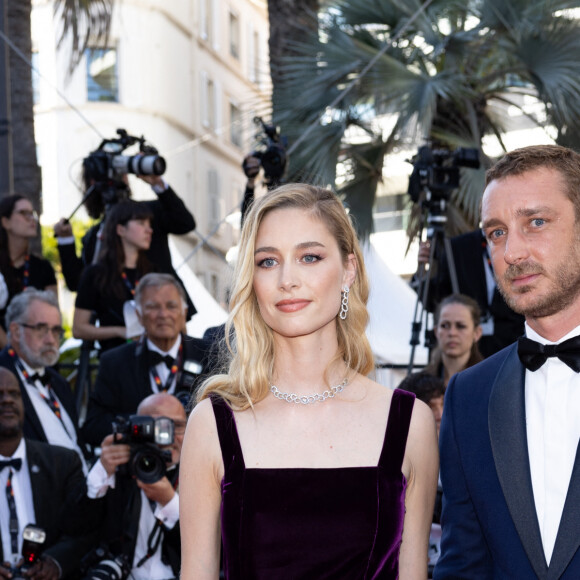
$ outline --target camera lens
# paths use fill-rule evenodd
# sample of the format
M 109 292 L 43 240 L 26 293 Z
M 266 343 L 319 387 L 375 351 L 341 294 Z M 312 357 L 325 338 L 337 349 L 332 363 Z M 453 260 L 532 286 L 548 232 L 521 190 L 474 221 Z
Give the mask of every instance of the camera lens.
M 138 479 L 144 483 L 155 483 L 164 477 L 166 472 L 165 456 L 160 450 L 151 448 L 137 450 L 134 454 L 131 461 L 131 471 Z

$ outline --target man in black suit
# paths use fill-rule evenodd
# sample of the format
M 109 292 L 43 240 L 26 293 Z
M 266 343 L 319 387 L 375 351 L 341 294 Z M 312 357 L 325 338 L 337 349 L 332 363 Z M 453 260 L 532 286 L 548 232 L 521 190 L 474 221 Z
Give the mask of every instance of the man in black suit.
M 158 271 L 171 274 L 179 279 L 172 264 L 168 241 L 168 234 L 183 235 L 195 230 L 196 224 L 194 217 L 181 199 L 162 177 L 154 175 L 138 175 L 140 179 L 150 184 L 156 195 L 156 199 L 139 202 L 149 208 L 153 215 L 152 227 L 153 231 L 151 244 L 146 256 Z M 65 219 L 61 219 L 54 227 L 63 274 L 68 288 L 76 292 L 84 266 L 92 263 L 99 250 L 98 234 L 102 226 L 102 221 L 91 228 L 83 238 L 82 258 L 76 255 L 75 241 L 70 223 Z M 89 215 L 96 220 L 105 216 L 105 205 L 99 193 L 94 193 L 85 203 Z M 188 319 L 196 313 L 196 308 L 186 292 L 188 304 Z M 126 194 L 130 196 L 128 185 Z
M 27 439 L 33 439 L 68 448 L 77 452 L 85 469 L 83 445 L 79 439 L 78 426 L 78 418 L 74 396 L 67 381 L 51 367 L 58 362 L 59 354 L 59 345 L 63 334 L 62 321 L 57 299 L 53 292 L 29 288 L 13 298 L 6 312 L 6 320 L 8 331 L 8 345 L 0 353 L 0 366 L 8 369 L 17 376 L 20 384 L 25 412 L 24 435 Z
M 482 222 L 499 286 L 509 306 L 526 316 L 526 336 L 484 361 L 455 375 L 448 384 L 440 433 L 441 476 L 443 496 L 441 556 L 433 573 L 436 580 L 462 579 L 577 580 L 580 576 L 580 455 L 578 451 L 580 435 L 580 154 L 555 144 L 524 147 L 507 153 L 486 173 L 486 187 L 482 200 Z
M 2 491 L 0 497 L 0 578 L 9 578 L 9 567 L 21 564 L 22 534 L 24 527 L 32 523 L 44 530 L 46 535 L 41 558 L 24 575 L 33 579 L 52 580 L 70 577 L 77 569 L 81 557 L 87 546 L 83 535 L 67 536 L 62 531 L 68 527 L 68 517 L 72 508 L 86 493 L 85 480 L 78 455 L 70 450 L 23 438 L 24 404 L 16 376 L 5 368 L 0 368 L 0 487 Z M 3 492 L 10 488 L 10 498 Z
M 496 285 L 488 247 L 481 228 L 452 238 L 450 244 L 458 282 L 458 292 L 466 295 L 476 300 L 481 310 L 483 335 L 477 344 L 480 351 L 486 358 L 512 343 L 524 333 L 524 317 L 510 308 L 505 301 Z M 449 271 L 449 257 L 443 254 L 438 259 L 438 268 L 430 283 L 427 309 L 432 312 L 443 298 L 453 293 L 451 278 Z M 429 242 L 422 242 L 419 254 L 419 263 L 428 263 L 430 246 Z
M 116 435 L 109 434 L 102 442 L 100 458 L 90 471 L 87 480 L 88 492 L 92 505 L 86 511 L 86 525 L 97 530 L 97 540 L 103 553 L 124 563 L 133 580 L 161 580 L 179 576 L 181 556 L 179 518 L 178 467 L 187 418 L 184 407 L 177 398 L 166 393 L 158 393 L 149 396 L 141 402 L 137 410 L 137 415 L 156 418 L 163 417 L 171 419 L 174 425 L 174 440 L 171 445 L 158 447 L 172 452 L 166 475 L 152 483 L 146 483 L 118 470 L 130 460 L 131 450 L 130 445 L 113 442 Z
M 111 432 L 111 425 L 117 415 L 127 416 L 132 414 L 142 400 L 151 393 L 164 392 L 175 394 L 184 402 L 188 401 L 201 376 L 205 374 L 208 366 L 206 341 L 181 334 L 185 324 L 186 302 L 182 287 L 171 275 L 152 273 L 141 278 L 135 294 L 139 319 L 146 331 L 139 341 L 112 349 L 102 354 L 95 386 L 90 398 L 83 432 L 87 441 L 98 446 L 105 436 Z

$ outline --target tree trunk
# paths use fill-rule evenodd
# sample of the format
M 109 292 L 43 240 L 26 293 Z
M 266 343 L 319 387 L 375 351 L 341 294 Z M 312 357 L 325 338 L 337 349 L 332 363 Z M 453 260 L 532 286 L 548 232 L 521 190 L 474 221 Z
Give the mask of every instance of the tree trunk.
M 273 91 L 272 96 L 273 118 L 277 118 L 277 97 L 280 85 L 283 76 L 280 69 L 283 57 L 292 56 L 292 50 L 288 45 L 288 41 L 301 39 L 307 29 L 315 30 L 317 26 L 316 16 L 318 9 L 318 0 L 268 0 L 269 22 L 270 31 L 269 44 L 270 67 Z
M 10 90 L 11 100 L 11 123 L 13 146 L 14 192 L 22 194 L 28 197 L 36 208 L 41 211 L 41 173 L 37 162 L 34 123 L 31 68 L 10 48 L 9 55 L 10 74 L 11 84 Z M 5 0 L 7 8 L 6 30 L 8 37 L 30 62 L 32 53 L 31 42 L 31 0 Z

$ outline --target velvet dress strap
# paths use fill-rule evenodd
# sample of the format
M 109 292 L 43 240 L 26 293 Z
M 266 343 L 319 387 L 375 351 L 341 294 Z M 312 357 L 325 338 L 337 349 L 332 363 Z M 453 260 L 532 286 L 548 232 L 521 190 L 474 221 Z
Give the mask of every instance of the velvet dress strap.
M 394 389 L 393 393 L 388 418 L 385 438 L 379 461 L 379 467 L 386 469 L 393 473 L 401 473 L 412 413 L 416 396 L 412 393 L 398 389 Z
M 242 473 L 245 468 L 244 460 L 236 426 L 234 415 L 232 410 L 222 397 L 212 394 L 210 397 L 215 416 L 220 446 L 224 463 L 224 470 L 226 474 Z

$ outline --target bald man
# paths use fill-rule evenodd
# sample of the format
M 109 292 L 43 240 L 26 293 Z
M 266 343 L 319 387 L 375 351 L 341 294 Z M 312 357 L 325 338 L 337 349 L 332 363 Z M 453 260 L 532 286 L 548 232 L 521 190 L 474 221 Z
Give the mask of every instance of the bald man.
M 167 474 L 154 483 L 146 483 L 118 468 L 130 460 L 131 446 L 113 441 L 119 436 L 111 434 L 103 439 L 101 456 L 87 477 L 88 496 L 93 499 L 91 513 L 86 524 L 99 529 L 97 542 L 105 545 L 109 553 L 106 559 L 116 558 L 125 566 L 125 570 L 135 580 L 161 580 L 178 576 L 181 562 L 179 520 L 178 467 L 187 418 L 183 405 L 175 396 L 165 393 L 156 393 L 145 398 L 139 405 L 136 415 L 156 418 L 165 417 L 171 419 L 174 425 L 174 440 L 170 445 L 158 446 L 162 450 L 170 451 L 171 459 L 167 464 Z

